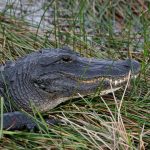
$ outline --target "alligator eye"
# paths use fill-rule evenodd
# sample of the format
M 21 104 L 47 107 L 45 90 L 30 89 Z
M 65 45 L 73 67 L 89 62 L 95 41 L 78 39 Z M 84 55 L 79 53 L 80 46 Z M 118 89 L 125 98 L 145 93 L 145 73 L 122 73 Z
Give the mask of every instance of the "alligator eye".
M 66 63 L 72 62 L 72 58 L 67 56 L 64 56 L 64 58 L 63 56 L 61 60 Z

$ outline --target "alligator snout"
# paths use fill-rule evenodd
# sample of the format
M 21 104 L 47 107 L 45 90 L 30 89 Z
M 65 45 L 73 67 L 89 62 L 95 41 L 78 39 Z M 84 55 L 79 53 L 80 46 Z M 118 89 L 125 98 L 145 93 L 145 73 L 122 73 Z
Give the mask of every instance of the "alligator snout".
M 140 63 L 137 61 L 132 59 L 128 59 L 123 61 L 123 66 L 129 70 L 131 70 L 131 73 L 134 74 L 138 74 L 140 70 Z

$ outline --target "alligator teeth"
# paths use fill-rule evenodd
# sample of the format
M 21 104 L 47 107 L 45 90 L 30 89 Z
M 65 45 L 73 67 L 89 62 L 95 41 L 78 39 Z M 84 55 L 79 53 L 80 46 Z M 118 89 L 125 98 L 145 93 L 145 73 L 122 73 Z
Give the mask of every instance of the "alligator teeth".
M 101 78 L 97 78 L 99 79 L 88 80 L 84 80 L 81 82 L 86 83 L 94 83 L 101 80 Z
M 100 79 L 102 78 L 98 78 L 98 81 L 102 80 Z
M 85 81 L 81 81 L 84 83 L 93 83 L 95 81 L 93 80 L 89 80 Z
M 115 79 L 114 84 L 117 85 L 118 83 L 117 79 L 116 81 Z
M 138 76 L 139 75 L 133 75 L 132 78 L 136 79 Z
M 137 78 L 137 75 L 134 75 L 133 78 Z
M 114 81 L 111 79 L 109 79 L 110 83 L 112 83 Z
M 102 77 L 91 80 L 84 80 L 82 81 L 81 79 L 81 82 L 86 83 L 95 83 L 99 81 L 105 81 L 110 82 L 110 83 L 115 85 L 115 86 L 122 83 L 127 81 L 129 77 L 127 76 L 121 79 L 118 79 L 114 80 L 110 78 L 104 78 Z M 133 78 L 137 78 L 138 75 L 132 75 L 134 76 L 130 76 Z
M 126 81 L 128 79 L 124 78 L 123 80 L 119 79 L 121 80 L 116 80 L 112 82 L 115 84 L 115 85 L 120 84 Z

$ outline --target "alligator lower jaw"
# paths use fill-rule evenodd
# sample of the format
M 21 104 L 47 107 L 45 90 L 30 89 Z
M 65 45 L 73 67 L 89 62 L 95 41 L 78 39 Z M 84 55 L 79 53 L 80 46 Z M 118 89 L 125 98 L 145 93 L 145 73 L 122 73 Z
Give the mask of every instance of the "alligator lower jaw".
M 53 104 L 52 102 L 50 106 L 48 105 L 47 104 L 44 108 L 44 109 L 43 111 L 41 107 L 41 109 L 44 113 L 45 110 L 49 110 L 55 108 L 55 107 L 63 102 L 64 102 L 71 99 L 79 98 L 83 98 L 84 96 L 88 96 L 92 94 L 94 94 L 96 96 L 101 95 L 99 96 L 105 95 L 109 93 L 111 93 L 121 88 L 122 87 L 116 87 L 118 88 L 114 88 L 100 91 L 100 93 L 98 94 L 93 93 L 95 92 L 87 94 L 82 94 L 78 93 L 75 95 L 74 95 L 67 97 L 61 97 L 59 98 L 54 101 L 53 100 Z
M 116 79 L 114 79 L 110 77 L 110 78 L 101 77 L 93 79 L 87 80 L 83 80 L 85 79 L 80 80 L 80 83 L 89 84 L 91 84 L 99 82 L 107 82 L 111 83 L 111 84 L 116 86 L 126 82 L 127 80 L 128 82 L 129 75 L 127 75 L 123 77 L 119 77 Z M 134 79 L 132 78 L 136 79 L 138 75 L 138 74 L 134 75 L 133 75 L 129 78 Z
M 100 96 L 105 95 L 106 95 L 106 94 L 114 92 L 120 89 L 122 87 L 118 87 L 116 88 L 112 88 L 105 90 L 100 91 L 99 95 L 102 95 Z

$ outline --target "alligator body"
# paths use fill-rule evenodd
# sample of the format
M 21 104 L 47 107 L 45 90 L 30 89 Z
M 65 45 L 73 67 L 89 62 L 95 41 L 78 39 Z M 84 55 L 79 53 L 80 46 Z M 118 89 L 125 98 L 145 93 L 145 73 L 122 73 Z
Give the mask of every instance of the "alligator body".
M 4 99 L 6 104 L 9 111 L 16 111 L 22 109 L 32 114 L 33 105 L 39 112 L 45 112 L 55 107 L 61 103 L 66 101 L 71 98 L 76 98 L 80 95 L 84 96 L 92 94 L 99 90 L 99 94 L 103 95 L 108 93 L 112 91 L 110 84 L 112 85 L 114 91 L 122 87 L 127 81 L 130 70 L 131 72 L 131 78 L 135 77 L 139 74 L 140 66 L 138 62 L 134 60 L 129 59 L 125 60 L 114 61 L 110 60 L 100 60 L 98 59 L 81 57 L 78 53 L 74 52 L 67 48 L 60 49 L 44 49 L 37 52 L 34 52 L 13 62 L 10 62 L 0 66 L 0 94 Z M 31 124 L 31 119 L 20 112 L 9 112 L 4 114 L 3 121 L 4 123 L 3 128 L 6 129 L 12 127 L 9 129 L 18 129 L 25 125 Z M 9 105 L 11 102 L 11 107 Z

